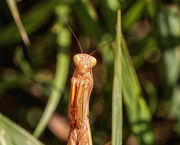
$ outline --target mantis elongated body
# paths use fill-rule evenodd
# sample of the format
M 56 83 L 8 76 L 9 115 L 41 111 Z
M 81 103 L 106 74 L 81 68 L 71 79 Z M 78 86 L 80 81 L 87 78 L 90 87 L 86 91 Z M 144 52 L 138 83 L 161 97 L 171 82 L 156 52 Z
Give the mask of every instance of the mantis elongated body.
M 76 68 L 73 76 L 71 80 L 71 89 L 69 101 L 69 108 L 68 115 L 70 123 L 70 130 L 68 140 L 68 145 L 92 145 L 91 133 L 90 128 L 88 116 L 89 114 L 89 100 L 91 91 L 93 86 L 93 82 L 92 69 L 96 64 L 96 59 L 90 55 L 81 53 L 83 54 L 78 54 L 74 56 L 73 60 L 76 66 Z
M 97 61 L 93 56 L 91 56 L 97 49 L 90 54 L 91 55 L 85 54 L 83 53 L 81 45 L 75 34 L 69 25 L 66 21 L 61 14 L 60 15 L 64 20 L 67 25 L 77 41 L 81 51 L 81 54 L 76 54 L 73 58 L 73 60 L 76 66 L 73 76 L 71 80 L 71 88 L 69 100 L 68 116 L 70 124 L 70 130 L 67 144 L 70 145 L 92 145 L 92 140 L 89 121 L 88 117 L 89 113 L 89 100 L 93 85 L 93 79 L 92 68 L 96 65 Z

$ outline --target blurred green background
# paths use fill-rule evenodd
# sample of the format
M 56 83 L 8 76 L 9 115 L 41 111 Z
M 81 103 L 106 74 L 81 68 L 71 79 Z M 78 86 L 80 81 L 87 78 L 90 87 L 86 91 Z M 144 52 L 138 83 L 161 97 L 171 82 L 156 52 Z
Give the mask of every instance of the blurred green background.
M 123 145 L 148 145 L 152 144 L 163 145 L 180 145 L 180 8 L 179 10 L 180 1 L 176 0 L 104 0 L 42 0 L 36 1 L 18 0 L 16 4 L 14 0 L 0 0 L 0 112 L 32 134 L 36 128 L 34 135 L 39 136 L 39 140 L 45 144 L 50 145 L 60 144 L 65 145 L 69 129 L 67 116 L 71 77 L 72 77 L 75 67 L 72 59 L 75 54 L 80 53 L 78 45 L 60 14 L 65 18 L 77 36 L 83 48 L 84 52 L 89 54 L 95 49 L 116 38 L 116 24 L 117 10 L 121 8 L 123 38 L 126 42 L 134 68 L 140 83 L 141 90 L 137 83 L 131 82 L 133 79 L 128 73 L 126 69 L 133 67 L 125 64 L 122 68 L 122 75 L 125 88 L 123 95 Z M 101 145 L 111 141 L 112 103 L 112 91 L 114 64 L 114 42 L 96 51 L 93 56 L 97 58 L 97 65 L 93 68 L 94 80 L 94 85 L 90 99 L 90 112 L 89 116 L 90 120 L 92 136 L 94 145 Z M 36 127 L 45 109 L 47 102 L 50 110 L 55 112 L 51 118 L 51 114 L 44 115 L 44 120 L 39 124 L 46 124 L 49 117 L 51 119 L 47 127 L 41 135 Z M 24 33 L 22 26 L 18 28 L 15 21 L 19 23 L 20 19 L 30 40 L 30 44 L 25 34 L 23 40 L 20 33 Z M 135 96 L 134 99 L 127 98 L 128 95 Z

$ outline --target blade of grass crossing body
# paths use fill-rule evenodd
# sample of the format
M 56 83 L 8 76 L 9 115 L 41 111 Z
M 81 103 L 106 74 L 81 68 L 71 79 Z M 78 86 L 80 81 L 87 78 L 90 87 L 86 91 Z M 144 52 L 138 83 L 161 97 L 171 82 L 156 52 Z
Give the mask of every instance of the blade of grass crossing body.
M 63 20 L 61 18 L 57 25 L 57 30 L 58 36 L 57 34 L 58 50 L 57 59 L 56 72 L 55 76 L 52 90 L 46 107 L 41 119 L 36 128 L 34 132 L 34 136 L 37 137 L 39 137 L 47 125 L 47 124 L 55 110 L 58 104 L 62 94 L 67 78 L 68 74 L 69 58 L 69 51 L 71 34 L 67 26 L 66 25 L 62 25 L 62 23 L 64 24 Z M 65 16 L 68 14 L 69 10 L 68 8 L 64 6 L 64 8 L 62 5 L 61 10 L 61 11 L 64 10 L 63 16 Z M 58 16 L 58 12 L 57 10 L 57 14 Z M 61 28 L 59 27 L 60 25 L 61 27 Z
M 121 12 L 122 11 L 118 10 L 117 16 L 117 20 L 116 37 L 116 46 L 115 51 L 114 68 L 114 72 L 113 85 L 113 89 L 112 96 L 113 94 L 112 101 L 112 145 L 122 145 L 122 128 L 123 124 L 122 111 L 122 88 L 121 90 L 122 85 L 121 80 L 122 82 L 122 75 L 121 58 Z

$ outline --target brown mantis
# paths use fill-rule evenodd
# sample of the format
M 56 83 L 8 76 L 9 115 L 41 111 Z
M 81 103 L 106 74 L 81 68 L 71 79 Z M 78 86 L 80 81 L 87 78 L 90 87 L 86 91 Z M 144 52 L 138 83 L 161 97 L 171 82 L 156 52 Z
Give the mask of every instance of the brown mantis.
M 76 68 L 73 76 L 71 80 L 71 89 L 69 101 L 69 108 L 68 115 L 70 123 L 70 130 L 68 140 L 68 145 L 92 145 L 91 133 L 90 128 L 88 116 L 89 114 L 89 98 L 93 85 L 92 66 L 93 68 L 96 64 L 96 59 L 88 54 L 82 54 L 84 53 L 75 55 L 73 59 L 76 66 Z
M 97 61 L 93 56 L 91 56 L 96 50 L 89 55 L 82 52 L 83 53 L 79 54 L 76 54 L 73 58 L 74 64 L 75 62 L 76 68 L 74 74 L 71 80 L 71 90 L 69 100 L 69 107 L 68 116 L 70 123 L 70 130 L 68 140 L 68 145 L 92 145 L 92 141 L 90 128 L 88 116 L 89 114 L 89 100 L 91 92 L 93 85 L 93 79 L 92 68 L 96 65 Z M 80 45 L 81 51 L 83 50 L 82 49 Z
M 70 126 L 70 130 L 67 144 L 70 145 L 92 145 L 92 140 L 89 121 L 88 117 L 89 113 L 89 100 L 93 85 L 93 79 L 92 68 L 96 65 L 97 61 L 92 55 L 97 49 L 90 54 L 91 55 L 83 53 L 81 45 L 79 41 L 73 31 L 69 25 L 65 20 L 61 14 L 60 16 L 62 17 L 77 41 L 80 48 L 81 52 L 80 54 L 76 54 L 73 58 L 73 60 L 76 66 L 73 76 L 71 80 L 71 87 L 69 100 L 68 115 Z M 100 48 L 114 41 L 115 40 L 113 40 L 102 46 L 98 48 Z
M 71 28 L 65 20 L 61 14 L 60 16 L 62 17 L 76 39 L 81 50 L 81 54 L 76 54 L 73 58 L 74 64 L 75 62 L 76 68 L 74 74 L 71 80 L 71 88 L 69 100 L 68 116 L 70 124 L 70 130 L 67 144 L 70 145 L 92 145 L 92 141 L 90 128 L 88 116 L 89 114 L 89 101 L 90 95 L 93 85 L 93 80 L 92 69 L 96 64 L 96 60 L 97 59 L 92 56 L 91 56 L 95 51 L 90 54 L 91 55 L 85 54 L 83 53 L 81 45 L 78 40 L 76 36 Z

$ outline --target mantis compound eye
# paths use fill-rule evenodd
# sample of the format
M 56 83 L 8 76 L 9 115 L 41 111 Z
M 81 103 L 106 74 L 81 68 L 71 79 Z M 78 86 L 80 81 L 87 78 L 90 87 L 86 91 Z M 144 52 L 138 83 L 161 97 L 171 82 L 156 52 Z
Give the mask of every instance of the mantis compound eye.
M 78 63 L 81 59 L 79 55 L 75 55 L 73 58 L 74 63 L 77 64 L 78 64 Z
M 97 61 L 93 56 L 90 63 L 90 66 L 91 68 L 95 66 L 97 62 Z

